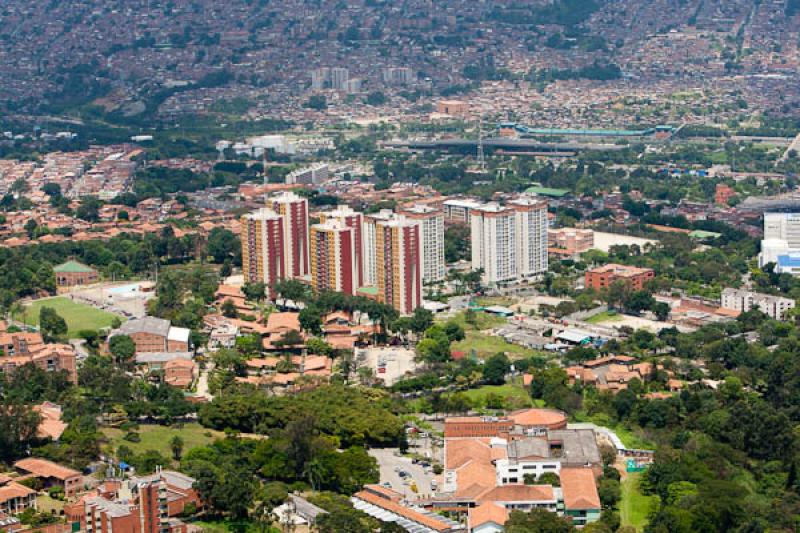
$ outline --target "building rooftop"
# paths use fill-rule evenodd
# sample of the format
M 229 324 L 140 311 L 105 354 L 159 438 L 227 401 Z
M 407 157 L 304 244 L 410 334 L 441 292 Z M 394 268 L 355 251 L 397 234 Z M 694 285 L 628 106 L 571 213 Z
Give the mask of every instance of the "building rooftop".
M 593 471 L 588 468 L 562 468 L 559 476 L 561 481 L 561 485 L 565 508 L 569 510 L 578 510 L 599 509 L 601 507 L 596 485 Z
M 130 335 L 140 333 L 145 333 L 157 335 L 163 337 L 168 335 L 170 328 L 170 321 L 152 316 L 147 316 L 142 318 L 130 320 L 124 323 L 114 332 L 118 334 Z
M 80 472 L 72 469 L 44 459 L 38 458 L 27 458 L 17 461 L 14 465 L 15 468 L 31 473 L 39 477 L 55 478 L 63 481 L 76 476 L 80 476 Z
M 53 267 L 54 272 L 59 273 L 90 273 L 97 272 L 93 268 L 73 260 L 71 260 Z

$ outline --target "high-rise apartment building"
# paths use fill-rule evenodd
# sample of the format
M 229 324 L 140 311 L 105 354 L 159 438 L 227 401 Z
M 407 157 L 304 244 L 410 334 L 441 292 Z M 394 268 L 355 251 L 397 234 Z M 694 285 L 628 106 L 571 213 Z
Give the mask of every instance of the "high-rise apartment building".
M 326 88 L 330 83 L 331 76 L 331 72 L 330 68 L 326 67 L 322 67 L 311 71 L 310 75 L 311 77 L 311 90 L 322 90 Z
M 364 258 L 365 254 L 364 229 L 364 217 L 362 213 L 355 211 L 348 206 L 339 206 L 336 210 L 320 213 L 320 222 L 339 221 L 353 230 L 355 263 L 357 273 L 356 282 L 357 286 L 356 288 L 367 285 L 365 281 L 365 272 Z M 374 258 L 374 247 L 373 245 L 372 255 Z M 374 241 L 374 227 L 373 229 L 373 243 Z
M 402 210 L 400 214 L 410 220 L 417 222 L 420 227 L 422 278 L 423 283 L 435 283 L 445 280 L 444 233 L 444 215 L 443 210 L 426 205 L 418 204 Z
M 376 213 L 369 214 L 363 216 L 363 286 L 373 286 L 377 285 L 377 269 L 376 246 L 376 228 L 378 223 L 384 221 L 388 221 L 395 217 L 394 213 L 388 209 L 383 209 Z
M 308 204 L 307 199 L 292 192 L 284 192 L 270 198 L 268 202 L 276 213 L 282 216 L 283 222 L 283 233 L 285 276 L 289 278 L 307 277 L 310 273 L 309 252 L 308 240 L 309 236 L 309 227 Z
M 494 203 L 485 204 L 470 210 L 470 218 L 472 249 L 472 269 L 483 269 L 483 283 L 490 285 L 507 283 L 542 274 L 548 269 L 547 248 L 547 203 L 541 199 L 523 196 L 510 202 L 504 206 Z
M 517 266 L 518 236 L 516 213 L 514 209 L 494 203 L 490 203 L 470 210 L 472 257 L 472 266 L 473 270 L 483 269 L 482 283 L 489 285 L 495 285 L 513 281 L 519 278 Z
M 349 79 L 349 69 L 340 67 L 335 67 L 330 70 L 330 75 L 331 87 L 336 90 L 346 91 L 348 88 L 347 83 Z
M 764 236 L 761 242 L 761 251 L 759 255 L 759 265 L 762 267 L 770 263 L 778 264 L 778 270 L 781 270 L 781 263 L 787 264 L 791 263 L 790 258 L 800 252 L 800 213 L 764 213 Z M 793 268 L 786 271 L 793 272 Z
M 419 223 L 399 217 L 384 221 L 378 221 L 375 226 L 377 279 L 378 295 L 379 301 L 395 308 L 402 314 L 409 314 L 422 304 L 422 297 L 420 233 Z
M 517 249 L 518 271 L 519 276 L 526 278 L 542 274 L 548 270 L 548 256 L 547 252 L 548 238 L 547 202 L 541 199 L 529 196 L 523 196 L 509 202 L 509 206 L 515 210 L 518 233 Z
M 286 278 L 283 217 L 268 208 L 262 208 L 254 212 L 243 216 L 241 220 L 242 268 L 245 281 L 256 283 L 261 282 L 270 287 L 277 281 Z
M 412 83 L 413 79 L 413 69 L 406 67 L 389 67 L 382 70 L 382 77 L 385 84 L 392 85 L 404 85 Z
M 317 292 L 331 291 L 342 292 L 353 296 L 358 287 L 358 278 L 355 231 L 341 220 L 333 219 L 312 226 L 310 235 L 311 251 L 311 272 L 312 286 Z

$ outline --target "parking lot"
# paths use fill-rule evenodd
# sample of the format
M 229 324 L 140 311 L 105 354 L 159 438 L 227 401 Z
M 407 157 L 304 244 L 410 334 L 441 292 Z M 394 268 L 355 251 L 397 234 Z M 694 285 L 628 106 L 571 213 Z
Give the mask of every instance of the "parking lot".
M 399 456 L 398 448 L 388 448 L 386 449 L 371 449 L 369 453 L 377 460 L 380 470 L 380 483 L 390 483 L 392 489 L 407 497 L 428 496 L 434 492 L 431 486 L 431 482 L 435 477 L 430 467 L 426 468 L 418 464 L 413 464 L 410 458 Z M 416 483 L 418 493 L 414 493 L 411 487 L 412 482 Z M 409 474 L 405 479 L 401 477 L 399 471 L 403 471 Z
M 359 366 L 365 366 L 369 368 L 373 371 L 375 377 L 384 381 L 387 386 L 391 385 L 400 379 L 408 372 L 413 372 L 417 366 L 414 360 L 415 356 L 414 350 L 398 346 L 399 347 L 391 347 L 360 349 L 356 351 L 356 359 Z M 384 371 L 380 372 L 381 363 Z

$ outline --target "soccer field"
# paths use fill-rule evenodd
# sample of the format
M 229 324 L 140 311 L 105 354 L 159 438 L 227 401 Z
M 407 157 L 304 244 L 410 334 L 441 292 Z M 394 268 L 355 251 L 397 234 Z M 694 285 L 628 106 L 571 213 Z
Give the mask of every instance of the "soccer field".
M 25 306 L 24 317 L 15 315 L 14 320 L 23 321 L 27 324 L 38 326 L 40 311 L 42 307 L 51 307 L 66 321 L 68 328 L 68 336 L 72 337 L 82 330 L 96 330 L 106 327 L 110 327 L 113 320 L 117 315 L 98 309 L 86 304 L 73 301 L 66 297 L 54 297 L 36 300 Z M 124 317 L 117 317 L 124 321 Z

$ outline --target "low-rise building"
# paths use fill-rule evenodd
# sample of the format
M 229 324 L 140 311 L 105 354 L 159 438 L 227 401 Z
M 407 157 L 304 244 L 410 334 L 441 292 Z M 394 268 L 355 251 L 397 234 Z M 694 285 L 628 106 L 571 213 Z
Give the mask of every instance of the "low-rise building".
M 36 491 L 17 482 L 7 475 L 0 474 L 0 515 L 15 515 L 24 511 L 30 508 L 36 508 L 36 501 L 37 495 Z M 0 529 L 4 525 L 0 523 Z
M 57 288 L 65 288 L 96 283 L 99 279 L 98 272 L 94 269 L 86 265 L 75 261 L 71 260 L 53 267 Z
M 136 353 L 161 353 L 184 352 L 189 351 L 191 346 L 189 329 L 172 326 L 169 320 L 149 316 L 138 319 L 134 319 L 123 323 L 120 327 L 109 334 L 109 339 L 117 335 L 126 335 L 130 337 L 136 346 Z
M 642 290 L 647 282 L 655 277 L 655 272 L 651 269 L 611 263 L 592 269 L 586 272 L 585 277 L 585 287 L 600 291 L 606 289 L 616 282 L 621 281 L 625 282 L 634 291 Z
M 721 304 L 723 308 L 741 312 L 747 312 L 753 309 L 758 309 L 773 319 L 780 320 L 787 318 L 787 313 L 796 306 L 795 300 L 788 298 L 749 291 L 744 289 L 727 288 L 722 291 L 721 300 Z
M 66 498 L 74 498 L 81 487 L 82 476 L 80 472 L 42 458 L 25 458 L 14 463 L 14 468 L 21 474 L 22 478 L 39 478 L 43 483 L 45 489 L 54 486 L 58 486 L 62 488 Z

